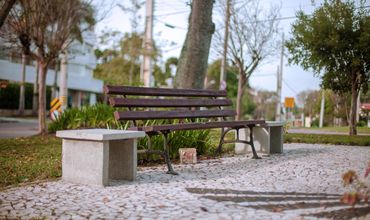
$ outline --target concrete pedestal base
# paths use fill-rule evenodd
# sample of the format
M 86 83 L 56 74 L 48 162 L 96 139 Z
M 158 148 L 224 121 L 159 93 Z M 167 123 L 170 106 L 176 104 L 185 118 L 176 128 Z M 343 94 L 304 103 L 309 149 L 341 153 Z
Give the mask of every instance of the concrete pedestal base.
M 283 153 L 283 128 L 284 122 L 266 122 L 267 126 L 265 127 L 253 127 L 253 133 L 254 145 L 256 150 L 265 154 L 279 153 Z M 235 154 L 245 154 L 251 151 L 250 145 L 246 145 L 241 143 L 235 143 Z M 240 129 L 240 139 L 244 140 L 249 140 L 249 129 Z
M 120 180 L 127 180 L 132 181 L 136 179 L 137 161 L 137 138 L 146 136 L 144 132 L 115 130 L 99 129 L 88 129 L 86 130 L 79 130 L 57 131 L 57 137 L 63 138 L 62 163 L 62 179 L 69 182 L 105 186 L 109 184 L 109 179 Z

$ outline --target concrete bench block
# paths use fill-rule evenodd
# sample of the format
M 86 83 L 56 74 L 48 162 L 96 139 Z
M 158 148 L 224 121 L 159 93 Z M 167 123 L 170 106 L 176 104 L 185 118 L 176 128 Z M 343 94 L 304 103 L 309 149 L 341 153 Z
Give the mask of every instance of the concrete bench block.
M 144 137 L 146 133 L 139 131 L 107 130 L 106 129 L 87 129 L 83 130 L 77 130 L 57 131 L 57 137 L 63 138 L 62 151 L 62 179 L 69 182 L 104 186 L 109 185 L 109 179 L 120 180 L 127 180 L 132 181 L 136 179 L 137 161 L 137 138 Z
M 253 128 L 253 133 L 254 145 L 256 150 L 265 154 L 283 153 L 283 130 L 284 122 L 266 121 L 266 126 L 262 127 L 263 126 L 258 126 Z M 235 143 L 235 154 L 245 154 L 251 151 L 251 146 L 240 143 Z M 249 141 L 249 129 L 240 129 L 239 136 L 240 134 L 240 139 L 244 139 Z

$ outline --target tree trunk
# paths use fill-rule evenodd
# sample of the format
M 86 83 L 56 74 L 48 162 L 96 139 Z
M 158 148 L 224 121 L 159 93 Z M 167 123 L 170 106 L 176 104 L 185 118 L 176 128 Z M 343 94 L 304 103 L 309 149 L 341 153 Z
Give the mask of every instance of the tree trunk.
M 236 116 L 235 120 L 240 121 L 242 117 L 243 107 L 242 109 L 243 104 L 242 102 L 245 89 L 246 83 L 246 78 L 242 70 L 239 70 L 239 74 L 238 87 L 236 103 Z
M 43 62 L 44 61 L 39 61 L 40 72 L 39 77 L 39 98 L 38 103 L 39 101 L 38 113 L 39 127 L 38 132 L 43 135 L 47 133 L 46 120 L 46 85 L 47 67 L 48 69 L 47 63 Z
M 0 28 L 1 28 L 9 13 L 16 1 L 17 0 L 5 0 L 5 1 L 2 6 L 1 4 L 0 15 Z
M 38 84 L 39 76 L 39 63 L 37 60 L 35 68 L 36 70 L 35 76 L 35 80 L 33 90 L 33 100 L 32 104 L 33 102 L 32 111 L 33 115 L 37 115 L 38 105 L 38 91 L 39 85 L 38 87 L 39 83 Z
M 212 35 L 215 29 L 214 24 L 212 21 L 212 9 L 214 0 L 193 0 L 192 3 L 188 30 L 184 44 L 182 48 L 177 70 L 175 85 L 178 88 L 203 88 L 205 75 L 208 63 L 208 58 Z
M 349 135 L 357 135 L 356 122 L 357 104 L 358 91 L 357 87 L 357 74 L 353 74 L 352 79 L 352 86 L 351 90 L 352 94 L 351 95 L 351 101 L 349 126 Z
M 19 103 L 18 114 L 20 115 L 24 115 L 25 107 L 25 83 L 26 65 L 26 56 L 23 52 L 22 57 L 22 70 L 21 77 L 20 88 Z

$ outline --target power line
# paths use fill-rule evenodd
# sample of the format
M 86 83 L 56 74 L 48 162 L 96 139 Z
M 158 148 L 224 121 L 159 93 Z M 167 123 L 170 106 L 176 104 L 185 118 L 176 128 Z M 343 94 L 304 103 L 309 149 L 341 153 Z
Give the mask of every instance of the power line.
M 277 74 L 260 74 L 256 75 L 251 75 L 251 77 L 265 77 L 274 76 Z
M 179 29 L 186 30 L 188 29 L 186 28 L 170 24 L 157 18 L 155 18 L 155 20 L 165 25 L 166 27 Z
M 298 94 L 296 90 L 291 87 L 284 79 L 285 78 L 282 79 L 284 83 L 291 91 L 295 93 L 296 96 Z
M 180 11 L 169 13 L 156 15 L 156 17 L 160 17 L 174 15 L 180 14 L 189 13 L 189 10 L 185 11 Z

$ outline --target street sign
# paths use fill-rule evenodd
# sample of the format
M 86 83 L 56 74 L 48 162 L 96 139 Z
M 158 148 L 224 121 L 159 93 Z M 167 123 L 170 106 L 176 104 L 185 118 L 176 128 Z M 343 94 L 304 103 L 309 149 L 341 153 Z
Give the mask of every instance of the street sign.
M 285 103 L 284 104 L 286 108 L 294 108 L 294 97 L 285 97 Z
M 59 116 L 61 112 L 61 103 L 59 99 L 57 98 L 55 98 L 51 101 L 50 106 L 50 116 L 53 121 L 55 121 Z

